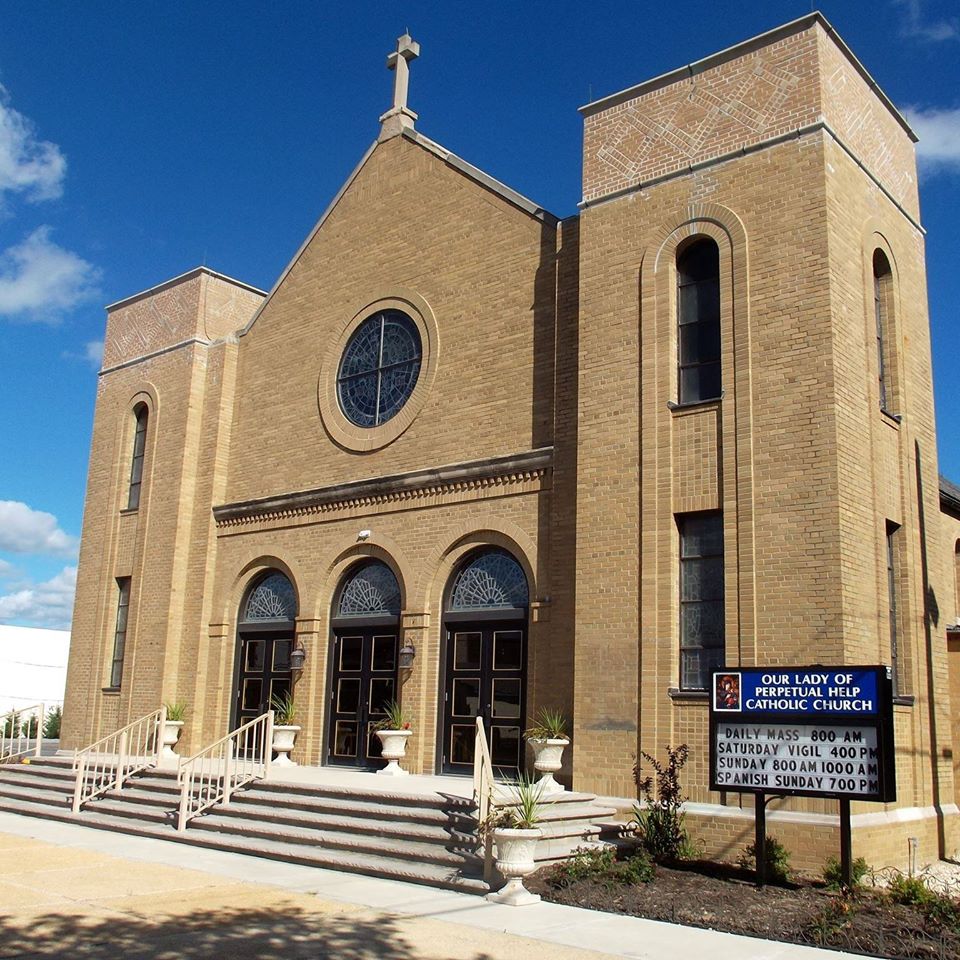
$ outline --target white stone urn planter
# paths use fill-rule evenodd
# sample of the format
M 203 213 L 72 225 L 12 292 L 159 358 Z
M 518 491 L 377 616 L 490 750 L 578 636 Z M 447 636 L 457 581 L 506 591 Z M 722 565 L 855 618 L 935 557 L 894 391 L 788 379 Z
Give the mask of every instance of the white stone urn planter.
M 561 769 L 563 751 L 570 741 L 566 738 L 546 739 L 532 739 L 528 740 L 534 752 L 534 767 L 541 775 L 537 783 L 541 797 L 565 791 L 565 788 L 554 779 L 554 774 Z
M 184 721 L 170 720 L 166 720 L 164 724 L 162 735 L 162 744 L 161 759 L 176 760 L 177 756 L 173 749 L 180 737 L 182 729 L 184 725 Z
M 523 878 L 532 872 L 536 867 L 534 853 L 541 834 L 540 829 L 496 828 L 493 833 L 496 846 L 496 867 L 507 882 L 503 888 L 486 896 L 487 901 L 514 906 L 530 905 L 540 901 L 540 896 L 527 891 L 523 885 Z
M 274 766 L 286 767 L 297 766 L 295 762 L 291 760 L 289 755 L 294 747 L 297 734 L 302 728 L 298 725 L 273 725 L 272 750 L 278 755 L 272 762 Z
M 400 767 L 399 762 L 405 755 L 407 740 L 412 734 L 412 730 L 406 729 L 399 730 L 379 730 L 375 731 L 382 744 L 382 757 L 388 761 L 387 766 L 377 771 L 378 775 L 397 776 L 409 775 L 407 771 Z

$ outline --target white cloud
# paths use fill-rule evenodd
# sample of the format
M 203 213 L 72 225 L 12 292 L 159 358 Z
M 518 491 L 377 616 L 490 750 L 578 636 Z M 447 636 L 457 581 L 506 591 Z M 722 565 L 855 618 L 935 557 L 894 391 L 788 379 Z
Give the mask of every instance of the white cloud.
M 17 571 L 13 564 L 12 564 L 7 561 L 0 558 L 0 580 L 8 579 L 15 575 Z
M 926 19 L 922 0 L 894 0 L 895 5 L 901 7 L 904 11 L 904 20 L 901 26 L 901 34 L 905 36 L 933 42 L 939 42 L 960 39 L 960 20 L 955 17 L 930 21 Z
M 102 363 L 104 348 L 104 340 L 89 341 L 85 345 L 85 359 L 98 370 Z
M 62 184 L 66 169 L 66 159 L 56 144 L 37 139 L 32 122 L 11 107 L 8 91 L 0 84 L 0 202 L 5 193 L 22 193 L 28 200 L 39 201 L 56 198 L 62 194 Z
M 22 243 L 9 248 L 0 255 L 0 314 L 23 319 L 56 321 L 59 314 L 98 294 L 97 285 L 101 274 L 98 269 L 74 253 L 50 241 L 50 226 L 42 226 L 33 231 Z
M 23 587 L 11 593 L 0 595 L 0 622 L 15 622 L 25 625 L 69 629 L 71 625 L 77 570 L 76 566 L 68 566 L 48 581 Z
M 949 109 L 933 108 L 908 108 L 904 111 L 908 121 L 918 136 L 917 155 L 922 164 L 934 169 L 954 168 L 960 171 L 960 108 Z
M 17 553 L 40 554 L 59 556 L 74 556 L 77 551 L 78 542 L 76 538 L 67 534 L 59 527 L 56 517 L 49 513 L 34 510 L 22 502 L 2 500 L 0 504 L 0 550 Z

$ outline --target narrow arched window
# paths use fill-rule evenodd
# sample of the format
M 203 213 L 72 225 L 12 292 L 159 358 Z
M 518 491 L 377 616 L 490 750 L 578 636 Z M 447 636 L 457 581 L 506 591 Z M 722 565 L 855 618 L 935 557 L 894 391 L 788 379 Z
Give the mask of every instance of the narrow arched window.
M 721 394 L 721 362 L 719 248 L 713 240 L 706 238 L 696 241 L 683 249 L 677 256 L 678 305 L 678 393 L 680 403 L 692 403 L 719 398 Z
M 140 403 L 134 408 L 135 428 L 127 509 L 135 510 L 139 507 L 143 470 L 144 456 L 149 412 L 146 404 Z
M 874 312 L 876 332 L 879 396 L 879 405 L 882 410 L 889 411 L 893 410 L 891 327 L 891 313 L 890 309 L 892 278 L 892 273 L 888 259 L 882 251 L 877 248 L 873 255 Z

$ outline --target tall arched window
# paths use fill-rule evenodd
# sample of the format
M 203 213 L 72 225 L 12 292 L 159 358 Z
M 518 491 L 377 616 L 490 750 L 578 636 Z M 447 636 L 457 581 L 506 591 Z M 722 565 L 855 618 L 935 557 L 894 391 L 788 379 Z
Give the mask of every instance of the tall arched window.
M 127 509 L 135 510 L 139 507 L 142 479 L 144 458 L 149 412 L 146 403 L 139 403 L 134 407 L 135 429 Z
M 719 398 L 721 394 L 721 362 L 719 248 L 712 239 L 702 238 L 684 247 L 677 257 L 678 309 L 678 397 L 680 403 L 692 403 Z
M 882 250 L 876 249 L 873 256 L 874 313 L 876 332 L 879 396 L 879 407 L 885 411 L 894 411 L 892 332 L 891 312 L 892 272 L 889 262 Z

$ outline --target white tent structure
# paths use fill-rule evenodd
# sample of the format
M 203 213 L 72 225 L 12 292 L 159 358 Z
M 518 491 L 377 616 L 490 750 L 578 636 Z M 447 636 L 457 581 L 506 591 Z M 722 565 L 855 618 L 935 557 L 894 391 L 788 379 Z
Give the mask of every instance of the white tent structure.
M 0 716 L 15 708 L 22 708 L 42 702 L 50 705 L 63 702 L 70 638 L 68 631 L 4 625 L 0 625 Z

